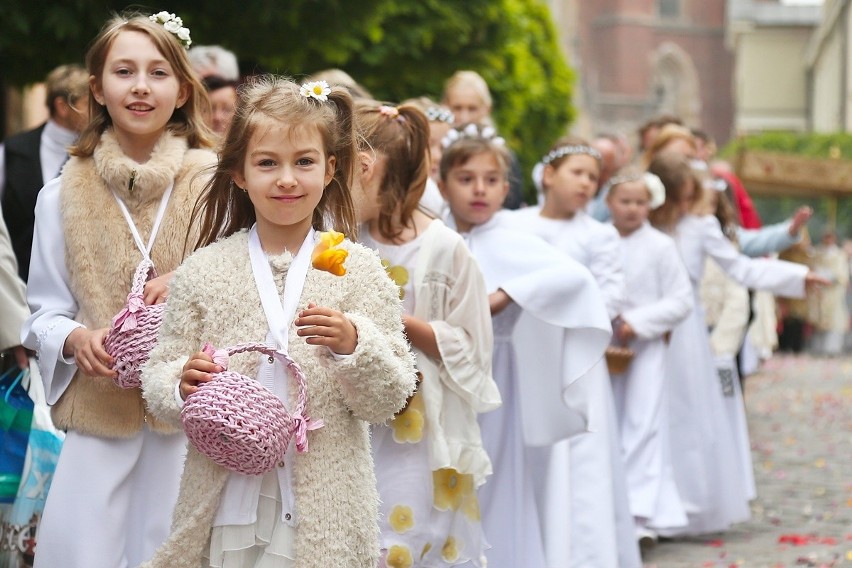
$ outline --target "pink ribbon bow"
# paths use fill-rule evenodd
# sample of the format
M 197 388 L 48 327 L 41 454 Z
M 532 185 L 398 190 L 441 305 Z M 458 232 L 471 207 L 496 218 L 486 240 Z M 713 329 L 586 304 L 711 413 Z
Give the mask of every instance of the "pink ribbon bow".
M 307 432 L 318 429 L 324 426 L 324 422 L 321 420 L 313 420 L 308 417 L 304 417 L 300 414 L 297 414 L 293 417 L 295 422 L 295 442 L 298 453 L 306 453 L 308 450 L 308 443 Z
M 130 293 L 127 298 L 127 305 L 113 318 L 113 328 L 118 328 L 118 332 L 121 333 L 135 329 L 138 324 L 136 314 L 146 306 L 142 294 L 136 294 Z
M 226 370 L 228 368 L 229 358 L 227 350 L 223 349 L 215 349 L 211 343 L 206 342 L 201 351 L 212 358 L 214 363 Z

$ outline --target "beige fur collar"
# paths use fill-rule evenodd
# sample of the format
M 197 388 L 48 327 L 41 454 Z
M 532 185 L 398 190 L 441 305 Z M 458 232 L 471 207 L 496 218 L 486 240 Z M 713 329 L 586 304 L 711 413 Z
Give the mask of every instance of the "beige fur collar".
M 159 199 L 176 176 L 183 163 L 188 146 L 185 138 L 176 136 L 167 129 L 155 145 L 148 161 L 141 164 L 124 154 L 112 129 L 107 129 L 102 135 L 101 140 L 94 152 L 93 157 L 97 172 L 106 182 L 109 188 L 115 192 L 128 204 L 142 204 Z

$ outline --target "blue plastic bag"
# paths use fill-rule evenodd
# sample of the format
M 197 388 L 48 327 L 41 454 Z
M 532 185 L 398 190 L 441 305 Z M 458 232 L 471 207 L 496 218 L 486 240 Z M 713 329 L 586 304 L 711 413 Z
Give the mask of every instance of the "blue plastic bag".
M 0 503 L 12 503 L 17 496 L 25 461 L 32 423 L 34 404 L 27 391 L 21 383 L 30 371 L 11 368 L 0 377 Z

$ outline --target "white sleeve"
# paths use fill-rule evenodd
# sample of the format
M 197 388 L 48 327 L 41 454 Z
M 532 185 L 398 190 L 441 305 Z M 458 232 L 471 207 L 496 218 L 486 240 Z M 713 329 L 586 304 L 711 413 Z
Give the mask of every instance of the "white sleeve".
M 611 320 L 620 314 L 624 307 L 626 294 L 624 275 L 620 246 L 620 238 L 613 226 L 605 226 L 606 231 L 602 232 L 602 236 L 591 256 L 591 260 L 588 267 L 599 287 L 608 311 Z
M 59 193 L 60 185 L 58 178 L 48 183 L 40 193 L 36 204 L 33 246 L 27 289 L 27 300 L 32 314 L 24 323 L 21 337 L 23 345 L 37 352 L 37 360 L 44 384 L 48 405 L 55 404 L 69 384 L 77 368 L 73 359 L 65 358 L 62 353 L 65 340 L 72 331 L 83 325 L 73 319 L 78 314 L 78 305 L 70 288 L 68 272 L 65 262 L 65 246 Z
M 707 216 L 702 220 L 702 246 L 706 254 L 715 260 L 720 267 L 734 280 L 746 288 L 768 290 L 782 297 L 800 298 L 805 296 L 805 277 L 809 269 L 804 265 L 771 259 L 754 259 L 741 254 L 722 232 L 718 221 L 715 217 Z

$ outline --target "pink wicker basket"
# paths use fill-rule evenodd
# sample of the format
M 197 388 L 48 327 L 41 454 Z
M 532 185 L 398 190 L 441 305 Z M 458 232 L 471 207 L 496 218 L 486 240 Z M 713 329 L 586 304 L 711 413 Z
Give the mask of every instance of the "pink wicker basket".
M 238 353 L 255 352 L 267 355 L 271 364 L 274 358 L 282 359 L 296 380 L 298 391 L 295 413 L 289 413 L 282 402 L 256 380 L 228 370 L 213 375 L 213 380 L 200 384 L 197 391 L 187 397 L 181 412 L 181 418 L 187 438 L 203 454 L 226 469 L 248 475 L 261 475 L 283 465 L 283 457 L 294 435 L 297 451 L 302 454 L 308 450 L 307 431 L 322 427 L 322 421 L 312 421 L 306 415 L 307 393 L 305 376 L 298 365 L 287 355 L 264 344 L 246 343 L 213 353 L 205 345 L 205 351 L 213 355 L 215 361 L 227 369 L 227 357 Z
M 105 339 L 104 345 L 106 352 L 114 358 L 113 368 L 117 373 L 114 381 L 117 386 L 127 389 L 141 387 L 140 369 L 147 361 L 151 351 L 156 344 L 158 331 L 165 311 L 165 303 L 145 305 L 143 298 L 144 285 L 151 278 L 157 277 L 151 259 L 143 259 L 137 267 L 133 279 L 131 289 L 123 309 L 113 318 L 111 327 Z

